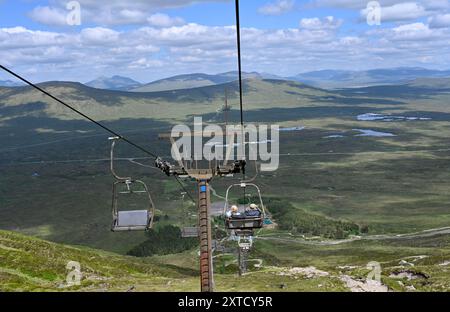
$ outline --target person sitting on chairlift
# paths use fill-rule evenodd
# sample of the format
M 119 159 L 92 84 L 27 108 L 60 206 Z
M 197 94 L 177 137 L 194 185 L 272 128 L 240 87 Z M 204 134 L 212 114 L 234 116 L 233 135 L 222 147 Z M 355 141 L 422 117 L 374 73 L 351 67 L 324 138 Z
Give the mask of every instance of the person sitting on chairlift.
M 236 205 L 232 205 L 230 210 L 226 212 L 226 217 L 229 218 L 241 218 L 243 217 L 241 213 L 238 211 L 238 207 Z
M 253 203 L 251 204 L 250 204 L 249 208 L 246 209 L 245 214 L 246 217 L 259 217 L 261 216 L 261 212 L 257 205 Z

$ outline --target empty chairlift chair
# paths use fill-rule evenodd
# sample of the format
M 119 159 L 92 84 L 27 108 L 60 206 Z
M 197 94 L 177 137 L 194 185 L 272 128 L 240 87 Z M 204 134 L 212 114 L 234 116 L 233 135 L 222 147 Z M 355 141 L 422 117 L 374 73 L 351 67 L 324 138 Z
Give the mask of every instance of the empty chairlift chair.
M 130 177 L 122 177 L 117 175 L 114 170 L 114 149 L 116 141 L 120 138 L 114 137 L 109 139 L 112 140 L 111 151 L 111 171 L 116 180 L 113 184 L 112 191 L 113 195 L 112 202 L 112 212 L 113 220 L 111 230 L 115 232 L 118 231 L 144 231 L 152 228 L 155 209 L 150 193 L 146 184 L 140 180 L 134 180 Z

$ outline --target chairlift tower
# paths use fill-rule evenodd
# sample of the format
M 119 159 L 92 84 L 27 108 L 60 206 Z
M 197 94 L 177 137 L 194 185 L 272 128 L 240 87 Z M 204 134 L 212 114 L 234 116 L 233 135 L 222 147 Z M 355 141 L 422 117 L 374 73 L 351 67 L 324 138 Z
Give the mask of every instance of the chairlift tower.
M 179 152 L 175 147 L 176 158 L 179 165 L 173 165 L 158 158 L 155 163 L 156 167 L 160 169 L 169 176 L 181 177 L 194 179 L 197 183 L 197 192 L 198 196 L 197 200 L 198 216 L 198 235 L 200 242 L 200 257 L 199 262 L 201 289 L 202 292 L 212 292 L 214 289 L 212 251 L 211 207 L 210 182 L 214 177 L 229 176 L 245 172 L 245 160 L 235 160 L 229 164 L 228 156 L 220 166 L 215 162 L 208 161 L 208 168 L 198 168 L 198 162 L 192 163 L 183 159 Z M 159 139 L 169 139 L 173 147 L 176 146 L 175 138 L 170 134 L 159 134 Z M 231 143 L 227 149 L 227 155 L 230 155 L 233 148 L 234 136 L 229 138 Z M 203 133 L 194 133 L 190 136 L 203 136 Z
M 252 236 L 238 236 L 238 257 L 239 275 L 241 276 L 247 272 L 247 266 L 248 254 L 252 246 Z

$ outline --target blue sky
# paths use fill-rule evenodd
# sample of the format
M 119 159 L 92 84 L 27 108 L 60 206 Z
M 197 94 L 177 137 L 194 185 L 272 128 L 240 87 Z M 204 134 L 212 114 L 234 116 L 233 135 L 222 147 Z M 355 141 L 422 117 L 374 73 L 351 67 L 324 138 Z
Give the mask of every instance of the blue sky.
M 242 18 L 241 22 L 243 27 L 274 28 L 281 28 L 298 27 L 299 19 L 312 16 L 317 17 L 324 17 L 330 15 L 356 19 L 358 16 L 358 12 L 351 10 L 336 9 L 330 8 L 325 10 L 320 8 L 305 8 L 307 1 L 295 1 L 292 9 L 281 15 L 268 15 L 258 14 L 258 9 L 267 4 L 271 3 L 271 1 L 251 0 L 241 0 L 240 7 Z M 234 1 L 208 2 L 205 1 L 185 6 L 172 8 L 165 8 L 158 11 L 166 14 L 180 16 L 187 22 L 197 23 L 212 26 L 224 26 L 233 24 L 235 18 L 234 5 Z M 53 6 L 56 2 L 41 0 L 0 0 L 1 7 L 0 14 L 1 27 L 12 27 L 20 25 L 30 29 L 37 30 L 47 29 L 48 30 L 55 29 L 55 27 L 46 27 L 44 23 L 39 23 L 30 18 L 29 13 L 37 7 Z M 96 26 L 96 24 L 87 22 L 82 26 Z M 123 24 L 121 27 L 115 26 L 114 29 L 127 29 Z
M 56 80 L 88 81 L 99 76 L 123 75 L 145 82 L 177 74 L 197 72 L 217 73 L 236 69 L 234 1 L 220 0 L 138 0 L 134 1 L 116 0 L 103 1 L 79 0 L 81 25 L 68 25 L 67 16 L 77 12 L 66 8 L 68 0 L 0 0 L 0 57 L 3 63 L 37 81 Z M 439 69 L 450 68 L 450 4 L 448 0 L 381 0 L 375 3 L 362 0 L 241 0 L 243 70 L 266 72 L 283 76 L 290 76 L 302 72 L 326 69 L 347 69 L 358 70 L 404 66 L 416 66 Z M 379 14 L 380 25 L 368 25 L 367 14 Z M 0 80 L 10 79 L 4 74 L 0 74 Z

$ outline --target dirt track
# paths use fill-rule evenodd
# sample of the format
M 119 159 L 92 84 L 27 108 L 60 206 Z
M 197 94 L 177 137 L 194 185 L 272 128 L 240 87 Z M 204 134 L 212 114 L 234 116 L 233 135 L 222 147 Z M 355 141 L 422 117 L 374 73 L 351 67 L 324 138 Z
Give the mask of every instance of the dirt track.
M 359 236 L 353 237 L 348 239 L 336 240 L 308 240 L 298 237 L 279 237 L 266 235 L 264 236 L 259 236 L 255 237 L 256 239 L 267 240 L 273 240 L 283 242 L 290 242 L 303 244 L 324 246 L 329 245 L 336 245 L 343 244 L 359 240 L 396 240 L 417 238 L 430 237 L 437 235 L 443 235 L 450 234 L 450 227 L 444 227 L 442 228 L 430 229 L 418 232 L 408 233 L 404 234 L 388 235 L 381 235 Z

